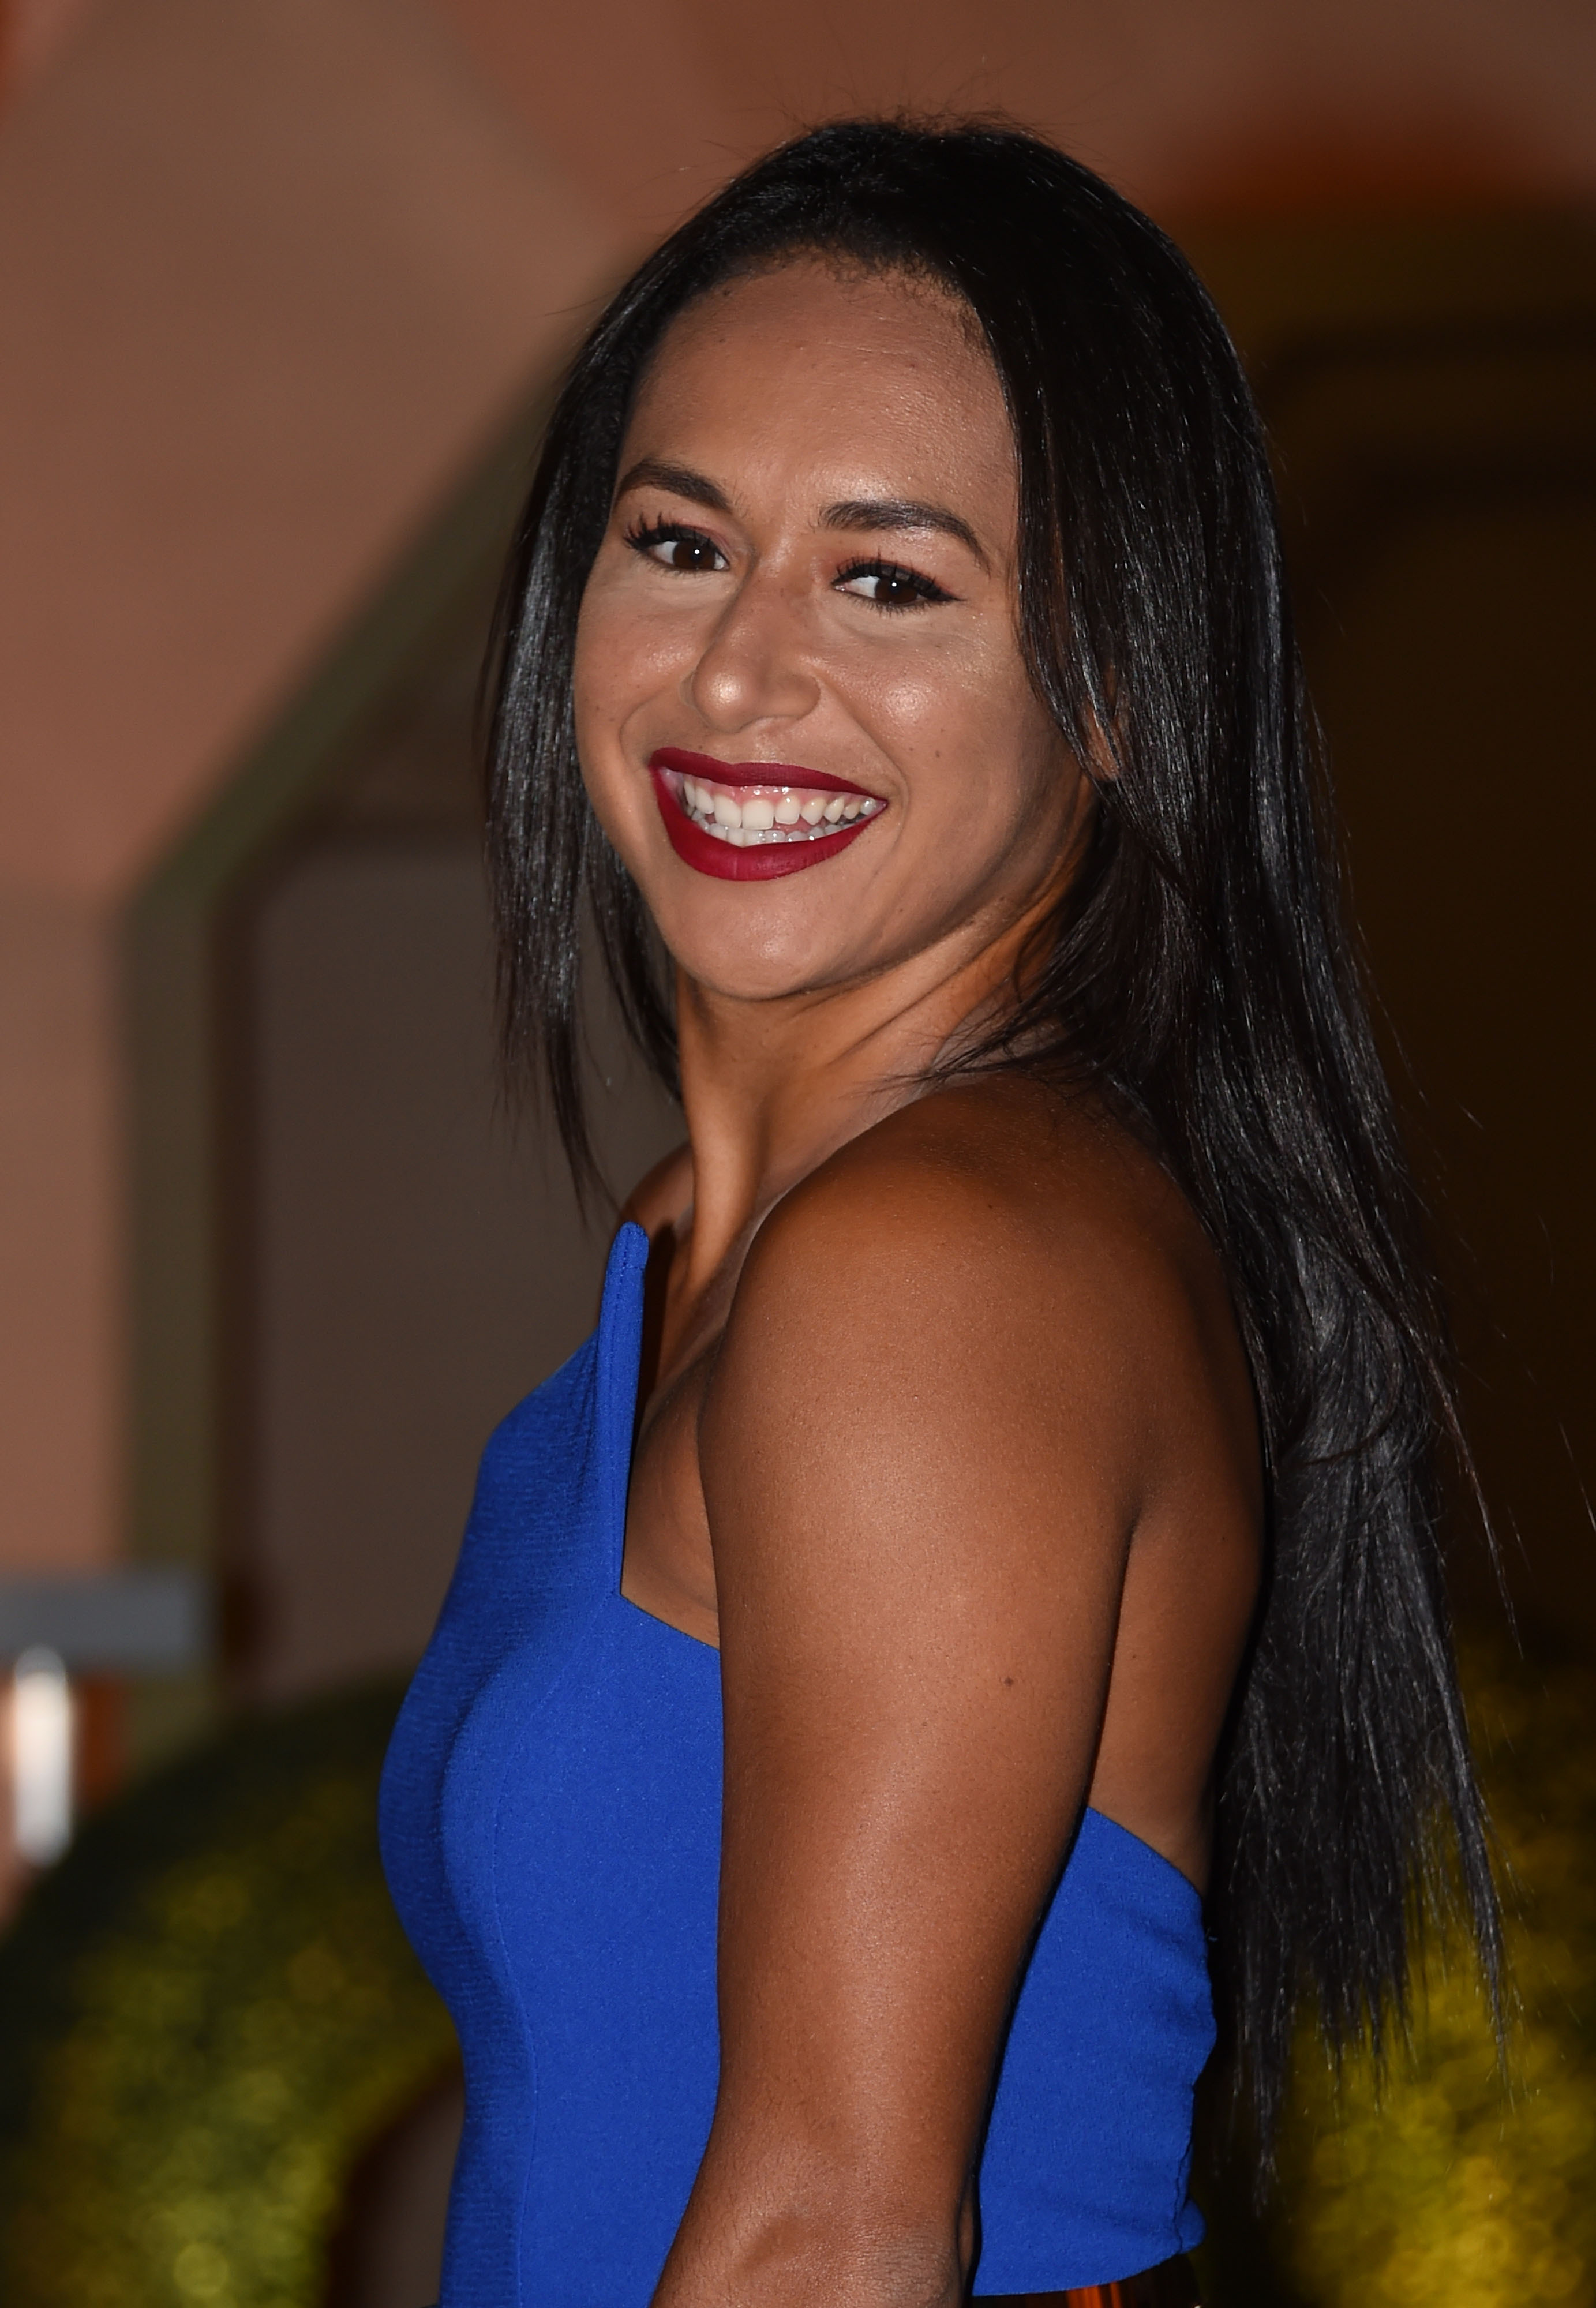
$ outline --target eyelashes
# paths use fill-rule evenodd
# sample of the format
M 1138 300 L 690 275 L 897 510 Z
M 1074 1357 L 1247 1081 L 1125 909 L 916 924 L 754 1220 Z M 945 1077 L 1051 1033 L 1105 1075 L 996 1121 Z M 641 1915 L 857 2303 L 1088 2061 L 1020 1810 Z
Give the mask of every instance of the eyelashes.
M 931 579 L 900 564 L 875 557 L 850 564 L 833 581 L 835 589 L 850 591 L 885 611 L 898 611 L 949 601 L 954 598 Z M 880 590 L 868 593 L 858 592 L 858 588 L 868 582 Z
M 660 520 L 651 522 L 632 524 L 625 532 L 626 543 L 643 556 L 655 560 L 658 565 L 684 573 L 716 573 L 729 566 L 726 557 L 704 532 L 679 523 Z
M 846 564 L 833 581 L 833 590 L 847 592 L 887 613 L 897 613 L 950 601 L 956 598 L 932 579 L 900 563 L 871 555 Z M 720 573 L 730 566 L 726 555 L 706 533 L 690 525 L 665 519 L 634 521 L 624 533 L 629 548 L 674 573 Z

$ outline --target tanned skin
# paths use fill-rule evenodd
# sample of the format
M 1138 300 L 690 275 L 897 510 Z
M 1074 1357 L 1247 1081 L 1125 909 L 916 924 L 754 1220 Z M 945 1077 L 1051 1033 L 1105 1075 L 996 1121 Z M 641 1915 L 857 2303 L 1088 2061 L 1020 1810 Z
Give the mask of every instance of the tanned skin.
M 576 669 L 578 743 L 595 811 L 647 899 L 676 966 L 687 1146 L 651 1174 L 629 1207 L 651 1237 L 653 1308 L 622 1585 L 630 1602 L 722 1652 L 726 1773 L 720 1932 L 721 2082 L 709 2148 L 656 2297 L 659 2308 L 956 2308 L 971 2265 L 971 2173 L 1006 2012 L 1029 1943 L 1087 1803 L 1204 1884 L 1214 1754 L 1255 1600 L 1260 1559 L 1260 1460 L 1248 1376 L 1217 1256 L 1155 1158 L 1098 1103 L 1010 1076 L 923 1091 L 927 1070 L 1009 999 L 1028 932 L 1057 906 L 1088 834 L 1095 789 L 1033 693 L 1016 640 L 1014 450 L 995 371 L 963 312 L 936 288 L 803 261 L 730 283 L 677 318 L 637 397 L 611 522 L 584 597 Z M 669 847 L 646 763 L 664 745 L 730 762 L 793 763 L 853 781 L 889 805 L 841 855 L 786 878 L 741 883 L 700 874 Z

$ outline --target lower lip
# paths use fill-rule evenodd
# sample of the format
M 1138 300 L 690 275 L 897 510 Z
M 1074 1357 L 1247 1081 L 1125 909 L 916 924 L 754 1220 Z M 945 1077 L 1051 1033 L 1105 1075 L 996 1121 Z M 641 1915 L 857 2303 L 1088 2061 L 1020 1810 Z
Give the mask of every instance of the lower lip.
M 877 821 L 864 818 L 833 833 L 804 841 L 737 848 L 707 833 L 680 807 L 660 768 L 650 765 L 657 799 L 668 837 L 677 855 L 696 871 L 722 879 L 759 881 L 789 875 L 833 858 Z

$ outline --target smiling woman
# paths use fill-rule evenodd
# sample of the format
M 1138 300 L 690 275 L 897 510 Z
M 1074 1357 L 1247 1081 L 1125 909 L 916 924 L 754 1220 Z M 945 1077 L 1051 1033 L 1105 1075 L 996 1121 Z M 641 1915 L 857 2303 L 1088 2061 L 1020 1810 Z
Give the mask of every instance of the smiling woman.
M 444 2306 L 954 2308 L 964 2295 L 1189 2304 L 1192 2091 L 1215 2040 L 1210 1940 L 1226 2054 L 1268 2137 L 1298 2003 L 1311 1996 L 1333 2044 L 1381 2037 L 1446 1826 L 1489 1970 L 1496 1911 L 1446 1631 L 1434 1531 L 1435 1448 L 1455 1432 L 1440 1314 L 1342 931 L 1256 422 L 1224 331 L 1178 252 L 1088 171 L 1012 129 L 858 123 L 815 131 L 749 170 L 644 264 L 596 327 L 558 405 L 506 585 L 496 655 L 491 822 L 507 1052 L 541 1070 L 579 1178 L 591 1174 L 577 1071 L 576 975 L 584 905 L 636 1042 L 685 1102 L 689 1141 L 634 1190 L 616 1241 L 596 1337 L 493 1438 L 454 1585 L 397 1729 L 384 1782 L 384 1849 L 398 1904 L 460 2023 L 469 2107 L 448 2230 Z
M 643 884 L 665 943 L 696 984 L 789 991 L 814 973 L 855 975 L 936 944 L 958 916 L 983 948 L 1020 891 L 1061 890 L 1087 785 L 1023 667 L 1015 618 L 1016 479 L 1012 433 L 989 355 L 971 338 L 956 301 L 936 288 L 810 260 L 719 286 L 679 316 L 632 410 L 611 520 L 583 596 L 575 665 L 577 742 L 598 818 L 623 858 L 660 840 L 638 759 L 651 766 L 666 839 L 687 865 L 735 880 L 785 875 L 852 851 L 848 868 L 751 909 L 735 896 L 720 909 L 683 876 Z M 801 728 L 807 761 L 784 762 L 775 739 Z M 728 761 L 730 738 L 756 731 L 758 761 Z M 792 948 L 772 979 L 772 931 Z M 720 842 L 694 847 L 694 833 L 719 819 Z M 688 771 L 704 808 L 670 780 Z

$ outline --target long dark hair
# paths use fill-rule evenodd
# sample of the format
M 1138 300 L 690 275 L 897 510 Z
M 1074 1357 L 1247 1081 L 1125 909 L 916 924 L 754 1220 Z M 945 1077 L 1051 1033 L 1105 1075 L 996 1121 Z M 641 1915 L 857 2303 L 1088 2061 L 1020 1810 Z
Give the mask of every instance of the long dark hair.
M 1137 1117 L 1223 1255 L 1257 1391 L 1271 1501 L 1267 1583 L 1221 1765 L 1213 1914 L 1221 2011 L 1266 2140 L 1305 1994 L 1333 2047 L 1381 2034 L 1402 2006 L 1415 1926 L 1461 1890 L 1491 1981 L 1498 1972 L 1498 1928 L 1487 1841 L 1454 1668 L 1437 1536 L 1436 1451 L 1460 1440 L 1448 1375 L 1445 1317 L 1420 1241 L 1418 1210 L 1341 915 L 1325 793 L 1284 589 L 1275 500 L 1257 418 L 1234 349 L 1207 294 L 1170 240 L 1098 177 L 1047 144 L 1005 125 L 867 121 L 824 125 L 751 167 L 672 236 L 617 295 L 583 346 L 556 405 L 506 581 L 494 659 L 489 840 L 507 1053 L 542 1079 L 577 1175 L 591 1172 L 581 1091 L 578 969 L 583 903 L 630 1031 L 657 1075 L 675 1084 L 674 1029 L 640 896 L 585 802 L 574 744 L 570 677 L 579 599 L 608 517 L 622 433 L 638 380 L 672 317 L 716 282 L 805 250 L 941 281 L 982 326 L 1012 418 L 1020 471 L 1020 618 L 1031 676 L 1083 762 L 1111 748 L 1090 855 L 1016 1012 L 967 1064 L 1065 1067 Z

